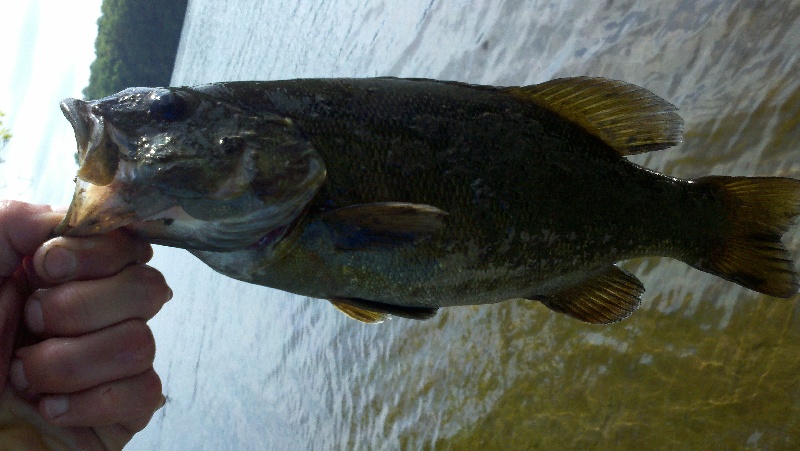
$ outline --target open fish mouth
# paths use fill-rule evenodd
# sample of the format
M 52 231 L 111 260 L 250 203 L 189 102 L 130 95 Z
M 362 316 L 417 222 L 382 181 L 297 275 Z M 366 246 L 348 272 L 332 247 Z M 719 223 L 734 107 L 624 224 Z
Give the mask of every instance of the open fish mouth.
M 79 154 L 85 155 L 91 133 L 98 128 L 99 120 L 91 114 L 89 103 L 76 99 L 69 98 L 61 102 L 60 107 L 64 115 L 68 120 L 72 126 L 75 134 Z
M 81 166 L 75 179 L 76 187 L 74 195 L 65 218 L 55 229 L 55 235 L 79 236 L 84 235 L 100 234 L 125 225 L 138 219 L 135 213 L 125 201 L 109 186 L 114 177 L 106 183 L 94 184 L 84 179 L 86 174 L 83 168 L 87 157 L 90 153 L 90 143 L 99 143 L 104 132 L 102 121 L 91 113 L 90 103 L 76 99 L 66 99 L 60 103 L 61 110 L 72 126 L 77 144 L 78 159 Z M 95 180 L 102 182 L 107 180 Z
M 78 158 L 80 167 L 76 177 L 96 185 L 103 186 L 108 185 L 113 181 L 119 165 L 119 153 L 122 148 L 127 148 L 128 145 L 119 139 L 119 133 L 111 124 L 106 124 L 102 117 L 92 113 L 92 103 L 76 99 L 66 99 L 60 105 L 63 113 L 73 127 L 77 144 Z
M 119 161 L 119 152 L 124 145 L 118 137 L 112 125 L 104 123 L 102 118 L 92 113 L 92 103 L 76 99 L 66 99 L 60 105 L 62 112 L 72 125 L 75 135 L 80 165 L 75 181 L 76 186 L 72 201 L 65 217 L 55 230 L 55 235 L 78 236 L 102 234 L 132 223 L 150 220 L 174 206 L 175 201 L 151 187 L 136 189 L 132 183 L 133 171 L 130 163 Z
M 127 198 L 130 194 L 117 180 L 106 186 L 95 185 L 78 178 L 74 195 L 66 215 L 62 221 L 56 228 L 54 233 L 59 236 L 82 236 L 102 234 L 135 223 L 174 218 L 167 212 L 175 212 L 176 200 L 164 195 L 152 188 L 134 194 L 131 200 Z
M 137 221 L 141 219 L 130 203 L 126 202 L 110 185 L 104 186 L 95 185 L 80 179 L 76 179 L 76 189 L 71 203 L 65 217 L 55 230 L 55 235 L 76 236 L 102 234 Z

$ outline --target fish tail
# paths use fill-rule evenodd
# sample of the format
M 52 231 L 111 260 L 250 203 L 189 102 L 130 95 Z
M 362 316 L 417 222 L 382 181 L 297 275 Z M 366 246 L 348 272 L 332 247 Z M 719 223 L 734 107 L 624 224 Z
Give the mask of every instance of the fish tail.
M 800 180 L 775 177 L 736 177 L 710 176 L 694 180 L 697 185 L 708 187 L 721 202 L 727 215 L 724 225 L 712 236 L 706 237 L 706 246 L 702 246 L 702 255 L 690 265 L 764 294 L 785 298 L 793 297 L 798 291 L 800 280 L 790 253 L 781 242 L 782 235 L 791 228 L 800 215 Z

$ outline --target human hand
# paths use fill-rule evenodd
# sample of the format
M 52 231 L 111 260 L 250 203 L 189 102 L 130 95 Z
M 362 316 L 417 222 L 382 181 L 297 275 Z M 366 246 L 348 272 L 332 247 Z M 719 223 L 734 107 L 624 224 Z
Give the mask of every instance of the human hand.
M 80 238 L 58 238 L 45 242 L 64 214 L 51 212 L 49 207 L 3 201 L 0 205 L 0 393 L 0 449 L 7 445 L 43 448 L 119 449 L 149 422 L 152 415 L 164 402 L 160 379 L 152 368 L 155 346 L 151 331 L 146 323 L 172 295 L 159 271 L 142 264 L 152 257 L 151 246 L 118 230 L 103 236 Z

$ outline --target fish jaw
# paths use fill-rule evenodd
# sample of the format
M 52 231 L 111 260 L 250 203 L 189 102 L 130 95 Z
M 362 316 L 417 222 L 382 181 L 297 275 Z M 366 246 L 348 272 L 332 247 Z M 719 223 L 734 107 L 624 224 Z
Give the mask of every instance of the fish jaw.
M 104 186 L 96 185 L 77 178 L 75 192 L 71 203 L 65 217 L 55 230 L 55 235 L 72 236 L 78 236 L 99 235 L 138 222 L 149 221 L 157 219 L 173 219 L 163 213 L 170 211 L 176 205 L 176 201 L 153 190 L 131 196 L 121 184 L 116 181 Z M 126 198 L 135 197 L 132 201 Z
M 94 185 L 83 180 L 76 179 L 76 189 L 71 203 L 65 217 L 55 230 L 55 235 L 72 236 L 81 236 L 102 234 L 139 220 L 138 216 L 129 203 L 125 202 L 117 192 L 110 185 L 102 186 Z
M 89 142 L 91 133 L 99 126 L 99 122 L 90 112 L 88 103 L 77 99 L 69 98 L 61 102 L 60 107 L 64 115 L 69 121 L 73 128 L 76 139 L 79 155 L 85 155 Z
M 80 166 L 75 180 L 76 186 L 72 201 L 65 217 L 55 230 L 55 235 L 81 236 L 102 234 L 141 220 L 167 209 L 176 203 L 153 189 L 138 190 L 131 181 L 134 170 L 129 163 L 119 161 L 119 151 L 129 151 L 128 146 L 119 139 L 119 134 L 111 124 L 106 124 L 102 117 L 92 113 L 92 105 L 96 102 L 88 102 L 76 99 L 65 99 L 60 106 L 64 115 L 72 125 L 75 135 Z
M 120 142 L 120 135 L 111 124 L 106 124 L 102 117 L 93 114 L 92 109 L 95 102 L 88 102 L 76 99 L 65 99 L 60 105 L 62 112 L 72 126 L 74 131 L 77 145 L 78 158 L 80 166 L 77 176 L 78 178 L 96 185 L 103 186 L 110 184 L 114 179 L 120 161 L 119 152 L 123 150 L 130 153 L 129 144 Z

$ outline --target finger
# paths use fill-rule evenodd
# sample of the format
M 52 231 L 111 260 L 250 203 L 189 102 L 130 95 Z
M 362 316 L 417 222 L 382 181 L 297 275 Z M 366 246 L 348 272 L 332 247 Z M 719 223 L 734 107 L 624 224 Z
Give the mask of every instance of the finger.
M 78 449 L 90 449 L 98 447 L 98 439 L 104 449 L 122 449 L 132 438 L 134 434 L 145 428 L 157 410 L 162 407 L 166 398 L 161 394 L 161 402 L 154 412 L 132 420 L 105 426 L 88 428 L 75 428 L 80 431 L 92 430 L 91 437 L 83 437 L 78 440 Z
M 149 243 L 134 238 L 130 235 L 119 229 L 108 234 L 100 236 L 75 238 L 71 237 L 60 237 L 52 239 L 36 250 L 32 262 L 34 271 L 40 285 L 47 285 L 69 281 L 103 278 L 115 274 L 125 267 L 135 262 L 146 263 L 152 256 L 152 249 Z
M 167 400 L 166 396 L 162 393 L 159 399 L 159 402 L 154 410 L 149 414 L 144 416 L 121 422 L 118 425 L 132 434 L 134 434 L 144 429 L 150 422 L 155 413 L 165 405 Z
M 73 428 L 72 431 L 75 432 L 76 444 L 78 449 L 121 449 L 131 440 L 135 433 L 143 429 L 150 421 L 155 412 L 130 421 L 114 424 L 107 426 L 86 428 L 82 427 Z M 162 406 L 165 399 L 163 395 L 161 395 L 162 402 L 156 411 Z
M 11 381 L 18 390 L 28 395 L 44 393 L 69 393 L 87 389 L 109 381 L 125 378 L 142 372 L 152 366 L 155 353 L 155 341 L 149 328 L 143 320 L 130 320 L 90 334 L 74 338 L 50 338 L 40 343 L 17 350 L 15 359 L 11 365 Z
M 20 300 L 24 298 L 18 277 L 13 276 L 6 278 L 0 282 L 0 337 L 3 337 L 0 341 L 0 393 L 2 393 L 5 387 L 9 366 L 15 343 L 15 339 L 20 321 L 20 316 L 22 308 Z
M 162 385 L 159 377 L 151 367 L 139 374 L 127 378 L 105 383 L 76 393 L 44 396 L 39 403 L 39 411 L 48 421 L 59 426 L 86 426 L 99 427 L 113 425 L 150 417 L 162 404 Z
M 146 265 L 130 265 L 115 275 L 102 279 L 70 282 L 34 292 L 25 307 L 25 321 L 30 331 L 41 336 L 74 336 L 86 334 L 129 319 L 140 319 L 145 321 L 153 317 L 172 296 L 172 292 L 160 272 Z
M 0 277 L 8 277 L 18 268 L 24 256 L 33 254 L 37 248 L 45 241 L 58 223 L 64 217 L 64 213 L 54 213 L 49 206 L 29 204 L 15 201 L 0 201 L 0 249 L 4 250 L 0 254 Z

